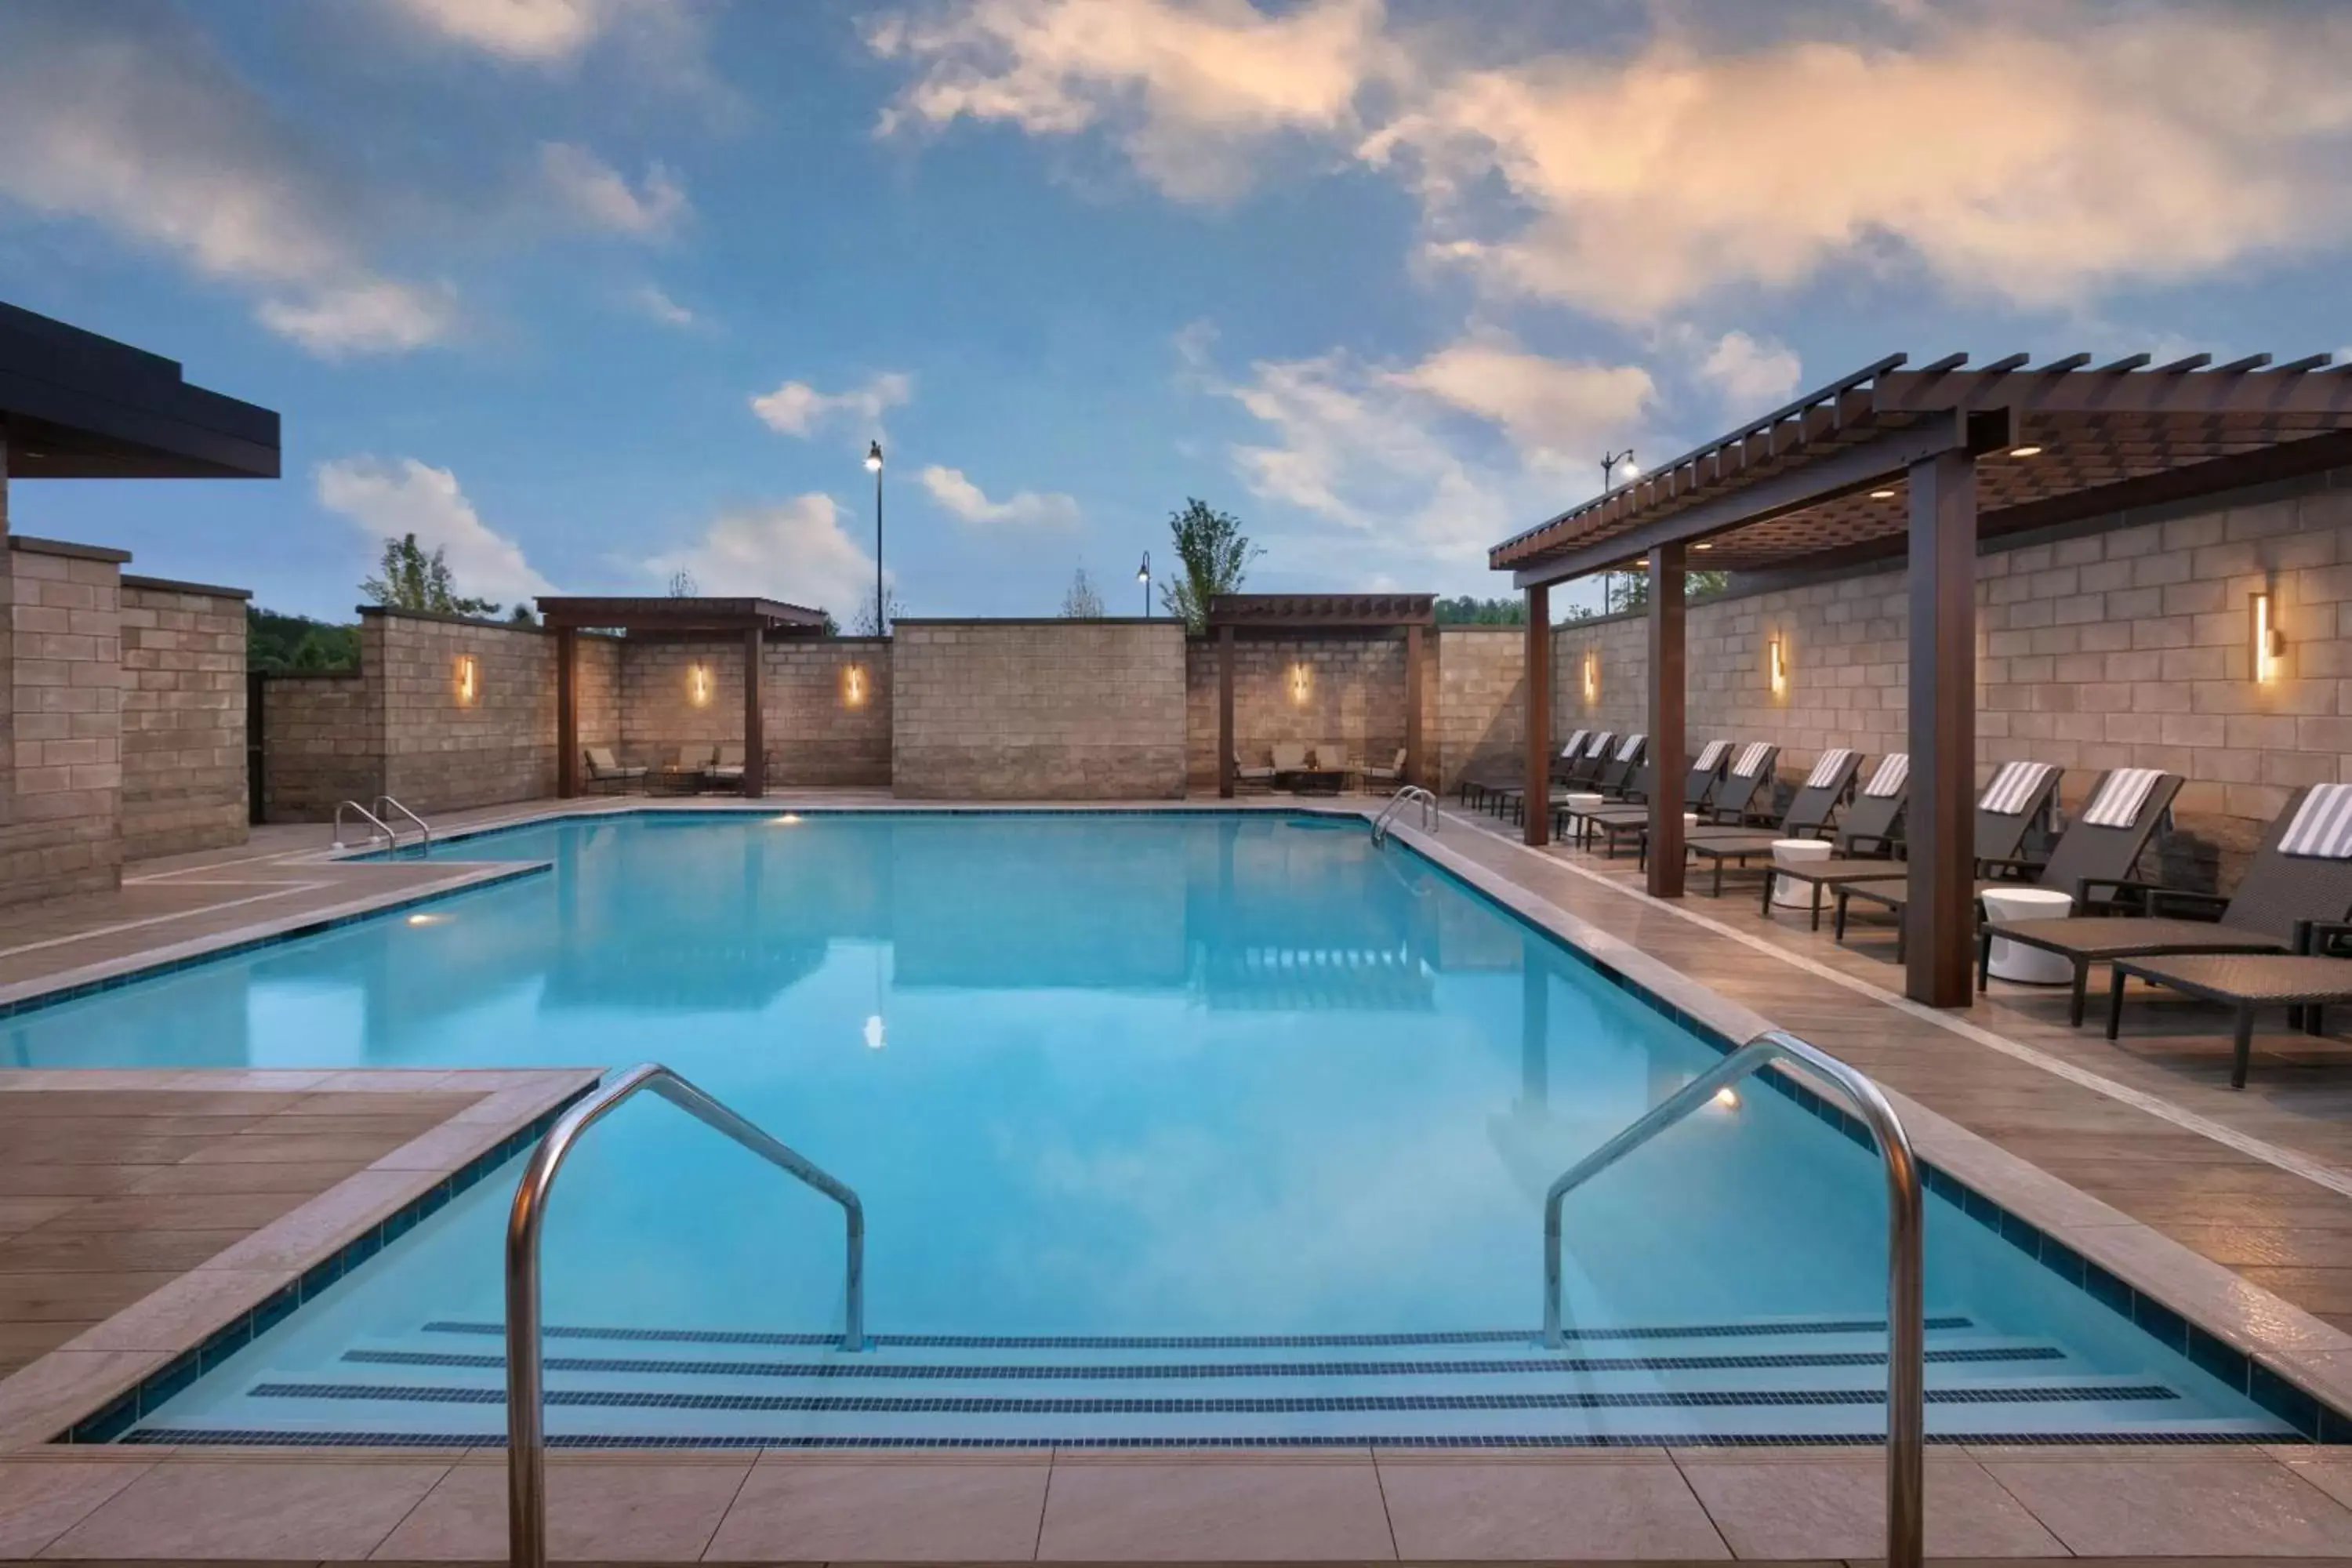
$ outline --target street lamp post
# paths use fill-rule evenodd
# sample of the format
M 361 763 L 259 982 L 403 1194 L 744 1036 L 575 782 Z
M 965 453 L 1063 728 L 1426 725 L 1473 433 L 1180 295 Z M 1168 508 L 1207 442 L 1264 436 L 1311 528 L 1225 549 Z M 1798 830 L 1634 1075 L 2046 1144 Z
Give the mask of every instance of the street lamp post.
M 1142 584 L 1143 605 L 1143 617 L 1149 619 L 1151 614 L 1150 604 L 1150 557 L 1148 550 L 1143 555 L 1137 575 L 1138 582 Z
M 877 439 L 870 441 L 865 465 L 875 476 L 876 555 L 876 586 L 874 632 L 877 637 L 886 635 L 883 553 L 883 510 L 882 476 L 884 455 Z

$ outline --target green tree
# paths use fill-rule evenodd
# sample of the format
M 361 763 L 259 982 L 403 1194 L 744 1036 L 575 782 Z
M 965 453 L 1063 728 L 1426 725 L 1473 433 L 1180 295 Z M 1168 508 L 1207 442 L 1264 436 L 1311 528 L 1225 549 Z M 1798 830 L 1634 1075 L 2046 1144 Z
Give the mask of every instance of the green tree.
M 379 605 L 439 614 L 465 616 L 495 616 L 501 606 L 494 601 L 457 595 L 442 548 L 425 554 L 413 531 L 400 538 L 385 538 L 377 574 L 363 581 L 362 590 Z
M 1648 601 L 1648 577 L 1645 572 L 1609 573 L 1603 578 L 1604 614 L 1646 608 Z M 1685 573 L 1685 594 L 1686 600 L 1722 593 L 1728 585 L 1730 574 L 1726 570 L 1692 571 Z
M 332 625 L 307 617 L 273 612 L 248 605 L 248 668 L 260 673 L 315 673 L 358 668 L 359 642 L 357 626 Z
M 1189 498 L 1186 508 L 1171 515 L 1170 524 L 1181 569 L 1174 582 L 1160 584 L 1161 606 L 1171 616 L 1182 618 L 1195 634 L 1205 630 L 1209 603 L 1214 596 L 1237 591 L 1245 576 L 1248 563 L 1263 552 L 1240 531 L 1240 521 L 1229 513 L 1217 511 L 1197 498 Z
M 1064 618 L 1097 619 L 1104 617 L 1104 605 L 1099 594 L 1095 588 L 1082 563 L 1076 569 L 1072 582 L 1065 595 L 1060 613 Z
M 1438 625 L 1487 625 L 1514 626 L 1524 625 L 1526 620 L 1526 604 L 1523 598 L 1507 597 L 1481 599 L 1466 595 L 1452 598 L 1439 597 L 1434 604 L 1434 618 Z

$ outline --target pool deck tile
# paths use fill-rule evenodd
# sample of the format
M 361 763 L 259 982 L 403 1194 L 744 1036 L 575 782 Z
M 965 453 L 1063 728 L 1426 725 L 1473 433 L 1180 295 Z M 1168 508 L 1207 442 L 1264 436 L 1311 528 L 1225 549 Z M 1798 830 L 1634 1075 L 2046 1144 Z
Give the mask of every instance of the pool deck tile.
M 1885 1471 L 1883 1455 L 1874 1459 L 1825 1459 L 1796 1464 L 1755 1463 L 1719 1455 L 1705 1460 L 1685 1460 L 1680 1469 L 1726 1541 L 1742 1559 L 1802 1556 L 1870 1557 L 1882 1552 L 1885 1540 Z M 1932 1558 L 2058 1557 L 2067 1549 L 1983 1468 L 1967 1458 L 1937 1453 L 1927 1463 L 1927 1552 Z
M 1172 1562 L 1378 1561 L 1396 1557 L 1376 1467 L 1366 1458 L 1326 1464 L 1097 1464 L 1061 1459 L 1054 1465 L 1036 1553 L 1040 1561 Z
M 706 1562 L 851 1561 L 863 1562 L 1028 1561 L 1036 1555 L 1052 1464 L 1033 1462 L 877 1465 L 866 1463 L 810 1465 L 763 1458 L 752 1470 L 710 1542 Z
M 0 1557 L 31 1557 L 146 1473 L 159 1460 L 144 1456 L 140 1463 L 127 1463 L 100 1460 L 74 1463 L 0 1463 Z
M 383 1542 L 446 1474 L 448 1467 L 438 1463 L 357 1463 L 317 1458 L 273 1463 L 170 1461 L 144 1472 L 52 1542 L 42 1553 L 49 1559 L 362 1559 Z
M 1573 1465 L 1423 1463 L 1400 1458 L 1381 1463 L 1379 1479 L 1398 1554 L 1405 1560 L 1623 1559 L 1666 1556 L 1690 1560 L 1729 1559 L 1731 1550 L 1678 1468 L 1666 1463 Z
M 694 1561 L 700 1557 L 753 1468 L 751 1459 L 737 1454 L 722 1463 L 688 1459 L 617 1464 L 556 1458 L 547 1466 L 550 1552 L 553 1558 L 571 1561 Z M 404 1561 L 496 1561 L 504 1558 L 507 1543 L 507 1471 L 502 1464 L 456 1464 L 375 1550 L 374 1557 Z
M 2208 1465 L 2201 1455 L 2166 1461 L 1992 1461 L 1985 1470 L 2071 1551 L 2081 1554 L 2352 1556 L 2352 1512 L 2289 1466 Z

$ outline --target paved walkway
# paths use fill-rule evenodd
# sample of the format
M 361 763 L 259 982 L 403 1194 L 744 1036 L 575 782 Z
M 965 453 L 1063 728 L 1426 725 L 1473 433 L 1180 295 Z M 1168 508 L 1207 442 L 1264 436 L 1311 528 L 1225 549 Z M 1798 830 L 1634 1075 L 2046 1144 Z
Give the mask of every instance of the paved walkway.
M 2217 1007 L 2137 990 L 2126 1008 L 2126 1039 L 2110 1046 L 2097 1024 L 2069 1027 L 2063 991 L 2000 984 L 1967 1011 L 1938 1013 L 1902 999 L 1890 927 L 1858 927 L 1848 948 L 1809 930 L 1802 912 L 1759 913 L 1759 878 L 1750 875 L 1717 899 L 1694 892 L 1673 905 L 1647 898 L 1630 854 L 1615 860 L 1562 845 L 1530 852 L 1491 817 L 1450 812 L 1448 819 L 1477 829 L 1448 838 L 1449 847 L 1810 1040 L 1955 1121 L 2338 1328 L 2352 1330 L 2352 1044 L 2285 1032 L 2277 1015 L 2259 1037 L 2250 1088 L 2229 1090 L 2227 1020 Z

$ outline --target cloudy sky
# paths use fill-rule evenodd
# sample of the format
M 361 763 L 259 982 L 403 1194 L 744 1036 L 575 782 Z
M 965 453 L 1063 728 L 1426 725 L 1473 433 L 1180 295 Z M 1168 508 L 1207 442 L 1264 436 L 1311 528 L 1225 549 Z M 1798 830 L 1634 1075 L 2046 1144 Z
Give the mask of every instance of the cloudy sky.
M 1484 546 L 1591 492 L 1605 448 L 1663 458 L 1885 353 L 2313 352 L 2352 343 L 2352 5 L 2317 0 L 5 0 L 0 30 L 0 298 L 184 360 L 193 379 L 284 413 L 287 476 L 277 484 L 20 484 L 16 529 L 132 548 L 141 571 L 252 585 L 269 606 L 345 616 L 383 533 L 443 544 L 468 593 L 654 592 L 684 569 L 709 593 L 761 593 L 852 612 L 874 567 L 868 439 L 887 447 L 886 563 L 908 614 L 1051 614 L 1081 562 L 1123 610 L 1143 551 L 1167 560 L 1166 514 L 1194 494 L 1240 514 L 1264 549 L 1253 586 L 1498 592 Z

